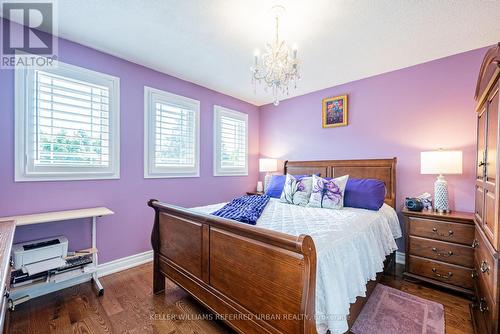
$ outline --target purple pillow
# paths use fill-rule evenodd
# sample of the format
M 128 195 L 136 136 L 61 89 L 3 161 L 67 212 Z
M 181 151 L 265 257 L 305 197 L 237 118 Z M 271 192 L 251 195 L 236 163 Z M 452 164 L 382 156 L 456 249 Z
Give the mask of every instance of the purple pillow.
M 272 177 L 265 194 L 273 198 L 277 198 L 279 199 L 283 190 L 285 183 L 286 179 L 286 175 L 272 175 Z M 312 175 L 293 175 L 297 180 L 301 179 L 301 178 L 310 176 Z
M 349 207 L 360 208 L 377 211 L 383 206 L 386 193 L 385 183 L 383 181 L 376 179 L 363 179 L 349 178 L 345 189 L 344 198 L 344 206 Z

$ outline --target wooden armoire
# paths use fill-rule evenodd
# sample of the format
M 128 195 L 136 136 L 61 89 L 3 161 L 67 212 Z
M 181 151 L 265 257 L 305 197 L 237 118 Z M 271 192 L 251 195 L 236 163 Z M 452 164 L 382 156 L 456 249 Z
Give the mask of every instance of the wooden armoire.
M 499 149 L 500 145 L 499 100 L 500 54 L 500 43 L 487 51 L 481 66 L 475 93 L 477 118 L 477 162 L 475 204 L 475 239 L 472 245 L 474 249 L 474 270 L 472 274 L 475 291 L 475 299 L 471 305 L 471 311 L 475 332 L 479 334 L 499 334 L 499 297 L 500 283 L 498 275 L 500 244 L 499 232 L 500 226 L 500 186 L 499 182 L 500 174 L 500 158 Z

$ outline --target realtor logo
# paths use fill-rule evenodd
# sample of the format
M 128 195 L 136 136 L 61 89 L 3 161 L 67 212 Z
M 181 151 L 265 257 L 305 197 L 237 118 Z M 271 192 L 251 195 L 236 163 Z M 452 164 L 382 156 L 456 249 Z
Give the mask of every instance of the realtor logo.
M 2 49 L 0 68 L 12 68 L 16 66 L 33 67 L 54 67 L 53 59 L 56 59 L 57 41 L 54 20 L 54 11 L 55 3 L 51 1 L 36 2 L 32 0 L 31 2 L 11 1 L 6 1 L 2 3 L 2 31 L 1 33 L 2 41 L 1 45 Z

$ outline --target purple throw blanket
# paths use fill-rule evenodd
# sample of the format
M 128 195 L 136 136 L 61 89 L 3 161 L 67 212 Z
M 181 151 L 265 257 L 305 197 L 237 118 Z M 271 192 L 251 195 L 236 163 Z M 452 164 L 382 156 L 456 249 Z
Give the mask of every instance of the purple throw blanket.
M 250 196 L 244 196 L 234 199 L 230 202 L 220 209 L 212 213 L 213 215 L 221 217 L 238 221 L 244 223 L 248 224 L 255 225 L 258 219 L 261 215 L 265 207 L 269 201 L 270 197 L 266 195 L 254 195 Z

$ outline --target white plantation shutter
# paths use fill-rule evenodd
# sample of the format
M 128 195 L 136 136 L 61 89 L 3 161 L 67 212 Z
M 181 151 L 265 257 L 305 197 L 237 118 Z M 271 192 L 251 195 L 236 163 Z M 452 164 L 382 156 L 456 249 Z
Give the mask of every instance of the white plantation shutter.
M 195 142 L 196 138 L 195 133 L 195 111 L 189 110 L 172 105 L 157 102 L 155 105 L 155 154 L 154 161 L 155 167 L 163 167 L 178 166 L 195 167 Z
M 145 153 L 145 177 L 150 178 L 199 176 L 199 101 L 151 88 L 145 86 Z
M 214 131 L 215 129 L 214 140 L 215 153 L 214 160 L 214 175 L 248 175 L 248 115 L 246 114 L 218 106 L 214 106 Z
M 108 75 L 64 63 L 58 62 L 58 67 L 47 69 L 31 69 L 21 68 L 16 70 L 16 181 L 100 179 L 119 178 L 119 79 Z
M 243 120 L 233 118 L 225 116 L 220 116 L 220 137 L 221 153 L 220 162 L 222 168 L 244 168 L 246 163 L 246 122 Z
M 66 78 L 43 71 L 35 71 L 36 82 L 35 87 L 35 142 L 34 166 L 71 166 L 108 167 L 110 163 L 109 94 L 109 88 Z

